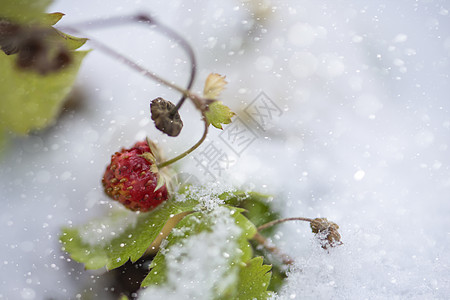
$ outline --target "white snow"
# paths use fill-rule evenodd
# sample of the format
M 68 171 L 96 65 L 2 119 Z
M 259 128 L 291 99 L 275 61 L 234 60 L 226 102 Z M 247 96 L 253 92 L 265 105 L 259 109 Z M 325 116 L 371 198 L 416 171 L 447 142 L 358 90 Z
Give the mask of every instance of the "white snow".
M 148 299 L 212 299 L 215 292 L 224 290 L 236 280 L 238 268 L 230 269 L 230 262 L 236 258 L 228 253 L 234 253 L 237 247 L 237 239 L 241 233 L 241 229 L 236 225 L 234 220 L 230 215 L 228 209 L 221 207 L 217 207 L 206 213 L 206 217 L 214 219 L 214 224 L 211 228 L 211 231 L 206 231 L 190 236 L 181 243 L 161 251 L 165 256 L 165 260 L 167 264 L 167 282 L 157 286 L 150 286 L 141 293 L 139 299 L 143 300 Z
M 278 299 L 447 299 L 450 294 L 450 154 L 450 67 L 450 25 L 448 0 L 392 1 L 383 0 L 363 1 L 274 1 L 258 7 L 257 14 L 250 10 L 252 2 L 200 0 L 194 5 L 181 1 L 108 1 L 74 1 L 56 1 L 51 10 L 64 12 L 63 25 L 83 20 L 145 11 L 155 15 L 163 23 L 174 28 L 191 42 L 198 59 L 199 67 L 195 90 L 202 91 L 204 79 L 211 71 L 226 75 L 229 84 L 222 98 L 258 135 L 258 139 L 245 150 L 219 182 L 227 181 L 274 195 L 273 205 L 282 210 L 284 216 L 326 217 L 339 225 L 344 245 L 326 252 L 317 245 L 307 225 L 294 223 L 281 225 L 273 242 L 297 261 Z M 149 118 L 149 101 L 160 96 L 175 102 L 180 95 L 131 71 L 97 51 L 92 51 L 85 60 L 77 83 L 85 98 L 77 112 L 67 112 L 55 126 L 26 138 L 16 138 L 0 163 L 1 245 L 0 299 L 81 298 L 85 289 L 98 285 L 92 293 L 103 300 L 106 283 L 94 272 L 86 271 L 59 250 L 58 235 L 62 226 L 81 224 L 110 210 L 110 201 L 103 195 L 100 180 L 111 154 L 147 134 L 165 150 L 166 157 L 172 157 L 190 147 L 201 135 L 203 126 L 194 107 L 188 103 L 181 111 L 185 127 L 178 139 L 169 138 L 155 130 Z M 181 85 L 185 85 L 189 68 L 185 54 L 162 35 L 137 25 L 88 32 L 164 77 Z M 266 132 L 259 130 L 243 111 L 262 90 L 284 111 Z M 190 157 L 179 168 L 203 180 L 210 179 Z M 219 138 L 220 131 L 212 128 L 207 140 L 231 152 Z M 214 208 L 218 202 L 204 200 L 205 207 Z M 202 261 L 202 268 L 215 267 Z
M 108 216 L 99 219 L 95 219 L 91 221 L 80 229 L 80 237 L 82 238 L 82 242 L 92 245 L 108 245 L 110 241 L 120 235 L 126 230 L 130 227 L 134 227 L 136 224 L 139 215 L 137 213 L 125 211 L 121 209 L 117 211 L 112 213 Z M 122 243 L 120 246 L 123 247 Z

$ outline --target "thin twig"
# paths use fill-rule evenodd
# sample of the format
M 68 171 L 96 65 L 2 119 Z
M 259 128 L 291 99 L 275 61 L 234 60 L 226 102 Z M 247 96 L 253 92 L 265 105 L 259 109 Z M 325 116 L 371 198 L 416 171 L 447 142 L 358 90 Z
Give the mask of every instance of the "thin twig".
M 142 75 L 148 77 L 153 80 L 169 87 L 176 90 L 184 95 L 190 97 L 191 93 L 187 90 L 174 84 L 167 80 L 162 78 L 155 73 L 150 71 L 139 65 L 123 55 L 104 44 L 98 41 L 88 37 L 90 43 L 94 45 L 95 48 L 116 59 L 138 72 Z M 77 30 L 73 30 L 74 32 L 78 32 Z M 85 34 L 82 35 L 86 36 Z
M 154 73 L 149 71 L 110 47 L 92 38 L 88 38 L 93 45 L 99 50 L 123 63 L 138 72 L 142 75 L 150 78 L 155 81 L 165 85 L 180 92 L 182 96 L 172 113 L 175 113 L 182 105 L 186 98 L 190 98 L 198 109 L 202 112 L 202 116 L 205 126 L 203 135 L 197 143 L 186 151 L 178 156 L 162 163 L 158 164 L 158 168 L 162 168 L 171 164 L 183 158 L 199 147 L 206 138 L 208 131 L 209 123 L 204 115 L 205 105 L 207 106 L 208 102 L 201 98 L 190 92 L 196 73 L 196 62 L 194 53 L 188 42 L 174 31 L 149 17 L 144 15 L 137 15 L 130 17 L 118 17 L 105 20 L 98 20 L 76 24 L 69 27 L 63 27 L 62 30 L 87 36 L 74 27 L 90 26 L 90 28 L 120 25 L 126 22 L 138 22 L 154 26 L 164 33 L 175 39 L 180 46 L 186 51 L 191 61 L 191 75 L 186 89 L 180 87 L 162 78 Z
M 313 220 L 314 219 L 299 217 L 293 217 L 291 218 L 287 218 L 275 220 L 262 225 L 257 228 L 258 231 L 261 231 L 265 229 L 284 222 L 291 221 L 299 221 L 312 222 Z
M 264 248 L 273 254 L 279 257 L 285 265 L 292 265 L 295 261 L 292 259 L 287 255 L 281 252 L 281 250 L 275 246 L 269 244 L 269 243 L 266 238 L 262 236 L 258 231 L 254 236 L 253 239 L 263 246 Z
M 171 159 L 161 163 L 156 166 L 159 168 L 159 169 L 167 166 L 183 158 L 192 152 L 200 146 L 206 138 L 208 132 L 209 124 L 206 119 L 204 116 L 204 123 L 205 125 L 203 134 L 199 141 L 194 145 L 186 151 L 179 155 Z
M 162 33 L 175 40 L 183 49 L 187 54 L 190 60 L 191 66 L 191 71 L 189 81 L 185 90 L 175 85 L 140 66 L 135 63 L 121 54 L 101 43 L 90 38 L 92 44 L 94 44 L 103 52 L 114 57 L 130 67 L 136 70 L 143 75 L 172 88 L 178 91 L 183 95 L 172 112 L 174 115 L 181 106 L 187 97 L 190 97 L 188 92 L 191 88 L 195 79 L 197 65 L 193 49 L 187 41 L 179 34 L 168 27 L 158 22 L 149 16 L 140 14 L 139 15 L 116 17 L 110 18 L 103 20 L 97 20 L 80 22 L 67 27 L 61 27 L 62 30 L 80 34 L 80 31 L 75 28 L 88 27 L 91 29 L 122 25 L 129 22 L 136 22 L 154 27 Z

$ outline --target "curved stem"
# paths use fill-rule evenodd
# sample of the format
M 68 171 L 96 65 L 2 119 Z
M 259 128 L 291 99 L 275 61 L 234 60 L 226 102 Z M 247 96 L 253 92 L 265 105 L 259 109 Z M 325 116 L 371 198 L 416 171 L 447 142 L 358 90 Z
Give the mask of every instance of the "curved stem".
M 116 51 L 101 43 L 90 38 L 91 42 L 97 46 L 103 52 L 117 59 L 143 75 L 174 89 L 180 92 L 182 96 L 172 113 L 175 114 L 187 97 L 190 97 L 188 92 L 192 86 L 196 75 L 196 59 L 192 48 L 188 42 L 180 35 L 168 27 L 160 23 L 146 15 L 139 14 L 132 16 L 110 18 L 106 20 L 97 20 L 75 24 L 68 27 L 61 27 L 62 30 L 80 34 L 80 31 L 74 28 L 88 26 L 91 28 L 96 28 L 116 26 L 129 22 L 136 22 L 148 25 L 153 26 L 162 33 L 174 39 L 183 49 L 187 54 L 191 63 L 191 71 L 189 80 L 186 89 L 183 89 L 175 85 L 140 66 Z
M 159 169 L 167 166 L 183 158 L 200 146 L 206 138 L 208 131 L 209 124 L 204 114 L 204 108 L 208 103 L 207 101 L 190 92 L 196 73 L 196 59 L 192 48 L 188 42 L 179 34 L 167 27 L 157 22 L 149 16 L 143 15 L 136 15 L 129 17 L 118 17 L 105 20 L 98 20 L 76 24 L 69 27 L 62 27 L 62 30 L 84 35 L 74 27 L 90 26 L 90 28 L 120 25 L 126 22 L 138 22 L 154 26 L 162 32 L 171 37 L 186 51 L 191 62 L 191 72 L 189 81 L 186 89 L 180 87 L 162 78 L 154 73 L 149 71 L 125 56 L 104 44 L 89 37 L 90 43 L 95 45 L 97 49 L 118 60 L 138 72 L 142 75 L 150 78 L 155 81 L 165 85 L 181 93 L 182 97 L 174 108 L 171 113 L 174 115 L 184 102 L 186 98 L 190 98 L 198 109 L 202 112 L 202 116 L 205 124 L 204 133 L 198 142 L 188 150 L 176 157 L 157 165 Z
M 272 245 L 270 245 L 266 238 L 262 236 L 258 231 L 253 238 L 256 241 L 261 245 L 267 250 L 281 259 L 284 264 L 288 265 L 292 265 L 295 261 L 292 259 L 287 255 L 283 253 L 282 253 L 280 249 Z
M 113 57 L 131 68 L 138 72 L 142 75 L 147 77 L 153 80 L 169 87 L 189 97 L 191 93 L 187 90 L 174 84 L 167 80 L 157 75 L 153 72 L 148 71 L 148 70 L 134 62 L 128 58 L 104 44 L 100 42 L 89 37 L 89 42 L 95 46 L 99 50 L 112 57 Z M 85 34 L 82 35 L 86 36 Z
M 192 152 L 200 146 L 206 138 L 208 132 L 209 124 L 206 119 L 207 118 L 203 117 L 205 125 L 203 134 L 199 141 L 194 145 L 186 151 L 179 155 L 171 159 L 161 163 L 156 166 L 159 168 L 159 169 L 167 166 L 183 158 Z
M 312 222 L 313 220 L 314 219 L 299 217 L 293 217 L 291 218 L 287 218 L 275 220 L 262 225 L 257 228 L 258 231 L 261 231 L 265 229 L 284 222 L 291 221 L 299 221 Z
M 189 90 L 192 86 L 196 75 L 197 65 L 195 55 L 192 48 L 188 42 L 180 35 L 174 31 L 170 28 L 160 23 L 153 20 L 146 16 L 140 16 L 141 20 L 153 23 L 159 28 L 162 33 L 166 33 L 169 36 L 175 39 L 181 47 L 185 50 L 189 57 L 191 62 L 191 73 L 189 81 L 186 89 Z M 171 113 L 173 116 L 183 104 L 186 98 L 184 93 L 181 98 L 173 109 Z

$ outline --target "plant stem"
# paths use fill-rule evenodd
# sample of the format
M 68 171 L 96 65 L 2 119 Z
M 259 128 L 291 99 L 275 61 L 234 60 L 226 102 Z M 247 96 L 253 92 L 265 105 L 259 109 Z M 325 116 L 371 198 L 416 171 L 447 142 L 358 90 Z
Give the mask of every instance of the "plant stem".
M 155 26 L 163 33 L 175 39 L 180 46 L 185 50 L 188 55 L 191 62 L 191 72 L 189 81 L 186 89 L 180 87 L 162 78 L 154 73 L 149 71 L 125 56 L 106 45 L 89 37 L 90 42 L 99 50 L 123 63 L 140 74 L 180 92 L 182 96 L 178 103 L 170 113 L 174 115 L 184 102 L 186 98 L 190 98 L 194 104 L 201 112 L 205 126 L 203 134 L 199 141 L 193 146 L 183 153 L 176 157 L 157 165 L 158 168 L 163 168 L 183 158 L 199 147 L 206 138 L 208 131 L 209 124 L 204 114 L 206 108 L 207 110 L 208 101 L 190 92 L 196 73 L 196 59 L 192 48 L 188 42 L 179 34 L 167 27 L 157 22 L 149 16 L 143 15 L 136 15 L 129 17 L 119 17 L 76 24 L 69 27 L 63 27 L 62 30 L 80 34 L 86 36 L 74 27 L 90 26 L 90 28 L 95 27 L 102 27 L 120 25 L 126 22 L 137 22 Z
M 262 236 L 258 231 L 254 236 L 253 239 L 263 246 L 266 250 L 267 250 L 280 258 L 285 265 L 292 265 L 295 261 L 292 259 L 287 255 L 281 252 L 281 250 L 275 246 L 269 244 L 269 243 L 266 238 Z
M 257 228 L 258 231 L 261 231 L 265 229 L 284 222 L 291 221 L 299 221 L 312 222 L 313 220 L 314 219 L 299 217 L 293 217 L 291 218 L 287 218 L 275 220 L 262 225 Z
M 89 26 L 89 28 L 95 28 L 108 27 L 122 25 L 129 22 L 136 22 L 148 25 L 153 26 L 162 33 L 174 39 L 183 49 L 187 54 L 191 63 L 191 71 L 189 81 L 185 90 L 175 85 L 140 66 L 116 51 L 101 43 L 90 38 L 91 42 L 100 50 L 113 57 L 132 68 L 136 70 L 143 75 L 172 88 L 180 92 L 183 95 L 172 112 L 174 115 L 189 95 L 189 91 L 193 84 L 196 74 L 197 64 L 193 50 L 189 43 L 180 35 L 168 27 L 158 22 L 149 16 L 140 14 L 131 16 L 109 18 L 105 20 L 97 20 L 75 24 L 74 24 L 69 27 L 62 27 L 61 29 L 65 31 L 71 31 L 80 34 L 80 31 L 75 28 Z
M 204 116 L 203 115 L 204 123 L 205 125 L 203 134 L 199 141 L 194 145 L 186 151 L 179 155 L 171 159 L 161 163 L 156 166 L 160 169 L 167 166 L 183 158 L 192 152 L 200 146 L 206 138 L 208 132 L 209 124 Z

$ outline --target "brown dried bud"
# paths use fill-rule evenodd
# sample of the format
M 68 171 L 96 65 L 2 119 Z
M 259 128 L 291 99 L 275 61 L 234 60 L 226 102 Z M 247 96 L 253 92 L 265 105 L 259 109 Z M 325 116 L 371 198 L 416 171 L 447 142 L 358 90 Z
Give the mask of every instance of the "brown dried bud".
M 178 111 L 175 111 L 175 105 L 169 101 L 166 100 L 160 97 L 158 97 L 152 101 L 150 106 L 151 112 L 151 116 L 152 120 L 154 120 L 156 128 L 170 136 L 178 136 L 183 126 L 183 123 L 179 114 Z
M 318 238 L 321 242 L 322 248 L 327 249 L 328 247 L 332 247 L 343 244 L 340 240 L 341 236 L 338 231 L 339 227 L 336 223 L 329 221 L 325 218 L 316 218 L 311 221 L 310 225 L 313 233 L 315 233 Z

